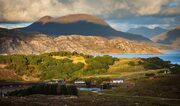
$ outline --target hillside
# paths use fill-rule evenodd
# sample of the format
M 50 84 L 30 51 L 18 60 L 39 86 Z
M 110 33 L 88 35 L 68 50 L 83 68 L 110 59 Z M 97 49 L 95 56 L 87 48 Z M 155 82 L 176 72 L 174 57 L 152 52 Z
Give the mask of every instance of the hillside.
M 172 64 L 167 61 L 163 61 L 162 59 L 156 57 L 152 58 L 143 59 L 139 58 L 130 59 L 116 58 L 106 55 L 102 56 L 93 56 L 89 55 L 79 54 L 77 52 L 73 52 L 59 51 L 61 52 L 44 53 L 46 54 L 36 55 L 0 55 L 0 70 L 1 80 L 4 79 L 8 79 L 8 77 L 4 77 L 9 73 L 9 77 L 13 79 L 17 76 L 19 76 L 19 80 L 20 79 L 27 81 L 45 80 L 52 79 L 57 79 L 64 78 L 62 79 L 72 80 L 75 78 L 88 78 L 92 77 L 96 78 L 101 77 L 107 77 L 111 78 L 116 77 L 122 77 L 124 78 L 129 76 L 130 75 L 134 75 L 154 72 L 159 69 L 168 68 L 172 66 Z
M 176 28 L 170 31 L 162 33 L 151 38 L 152 41 L 159 43 L 170 45 L 175 48 L 180 48 L 180 42 L 179 44 L 180 38 L 180 27 L 177 26 Z
M 135 34 L 141 35 L 145 37 L 150 38 L 163 32 L 166 32 L 168 30 L 158 27 L 156 27 L 152 29 L 145 27 L 140 27 L 138 28 L 132 28 L 127 31 L 127 32 Z
M 79 53 L 91 54 L 100 53 L 129 53 L 150 54 L 154 54 L 161 53 L 160 49 L 158 47 L 152 46 L 149 44 L 132 41 L 122 38 L 117 38 L 109 39 L 104 37 L 96 36 L 90 36 L 72 35 L 68 35 L 64 36 L 64 35 L 54 37 L 45 35 L 46 34 L 34 33 L 27 33 L 16 30 L 10 30 L 2 29 L 2 31 L 0 31 L 0 54 L 39 54 L 43 53 L 59 51 L 63 50 L 68 51 L 75 51 Z
M 57 36 L 58 35 L 83 35 L 100 36 L 109 38 L 118 37 L 122 37 L 131 40 L 142 41 L 146 41 L 150 42 L 150 40 L 149 39 L 142 36 L 118 31 L 109 26 L 104 20 L 99 18 L 95 16 L 84 14 L 71 14 L 73 15 L 69 15 L 61 17 L 53 18 L 49 16 L 47 16 L 43 17 L 35 22 L 29 26 L 22 28 L 19 29 L 26 32 L 39 32 L 48 35 L 53 35 Z
M 161 106 L 167 105 L 168 106 L 178 106 L 180 101 L 179 90 L 180 87 L 179 84 L 180 79 L 179 74 L 180 65 L 174 65 L 168 62 L 156 57 L 144 59 L 142 58 L 134 58 L 130 59 L 124 58 L 114 58 L 110 56 L 94 56 L 68 52 L 63 51 L 59 52 L 48 53 L 39 55 L 0 55 L 0 73 L 2 68 L 6 73 L 0 74 L 0 76 L 3 76 L 0 80 L 11 80 L 15 81 L 19 80 L 28 81 L 34 81 L 31 79 L 26 79 L 29 78 L 38 79 L 41 81 L 45 81 L 55 79 L 64 79 L 68 84 L 72 84 L 77 79 L 83 80 L 87 82 L 91 85 L 96 85 L 105 84 L 113 78 L 119 78 L 119 77 L 124 79 L 124 83 L 122 83 L 118 86 L 107 89 L 103 89 L 97 92 L 93 91 L 88 91 L 78 90 L 78 96 L 66 95 L 57 95 L 53 94 L 49 95 L 49 90 L 56 91 L 53 86 L 56 86 L 56 84 L 46 84 L 45 86 L 41 83 L 35 82 L 33 83 L 38 85 L 26 89 L 24 85 L 19 87 L 23 87 L 23 90 L 17 90 L 13 92 L 9 93 L 4 97 L 0 97 L 0 105 L 4 106 L 8 105 L 9 106 L 17 105 L 18 106 L 24 106 L 25 104 L 40 105 L 44 106 L 49 104 L 53 102 L 53 105 L 62 105 L 83 106 L 88 103 L 90 106 L 93 105 L 104 106 L 108 104 L 108 106 L 117 106 L 126 104 L 132 106 L 137 104 L 147 106 L 152 106 L 156 105 Z M 9 82 L 1 81 L 1 85 L 5 84 L 9 85 L 12 84 L 16 85 L 21 84 L 28 84 L 28 82 Z M 166 74 L 163 72 L 167 71 L 167 67 L 171 73 Z M 37 94 L 31 93 L 35 91 L 39 91 Z M 44 91 L 40 89 L 48 89 Z M 45 94 L 41 94 L 42 92 L 46 92 Z M 11 74 L 7 77 L 4 77 L 9 74 Z M 173 66 L 175 68 L 169 68 Z M 23 76 L 26 76 L 25 80 Z M 7 88 L 13 88 L 8 86 Z M 79 63 L 84 62 L 86 63 Z

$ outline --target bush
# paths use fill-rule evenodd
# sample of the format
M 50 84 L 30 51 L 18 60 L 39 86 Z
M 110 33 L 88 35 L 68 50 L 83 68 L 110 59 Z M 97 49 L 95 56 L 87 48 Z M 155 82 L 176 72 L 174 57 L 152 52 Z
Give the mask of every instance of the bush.
M 72 85 L 67 85 L 67 89 L 68 95 L 78 95 L 78 90 L 76 86 Z
M 7 93 L 7 95 L 12 96 L 25 96 L 35 94 L 39 94 L 54 95 L 78 95 L 78 91 L 76 87 L 77 86 L 71 85 L 66 85 L 68 86 L 64 85 L 50 84 L 44 84 L 40 85 L 36 85 L 29 88 L 28 89 L 18 90 L 11 92 Z
M 180 74 L 180 65 L 175 65 L 174 67 L 170 68 L 171 73 L 174 74 Z
M 130 61 L 128 64 L 128 65 L 133 66 L 135 66 L 135 62 L 134 61 Z
M 146 69 L 157 69 L 166 68 L 170 68 L 171 65 L 169 61 L 165 61 L 157 57 L 153 57 L 145 59 L 143 64 Z
M 156 75 L 153 73 L 146 73 L 145 76 L 148 77 L 154 77 Z

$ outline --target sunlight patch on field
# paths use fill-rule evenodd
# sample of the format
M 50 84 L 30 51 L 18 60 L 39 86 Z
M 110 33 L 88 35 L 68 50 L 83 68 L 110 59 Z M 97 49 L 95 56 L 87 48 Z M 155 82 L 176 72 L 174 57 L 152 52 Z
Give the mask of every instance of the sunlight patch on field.
M 129 59 L 125 58 L 121 58 L 121 59 L 118 60 L 120 61 L 116 61 L 116 63 L 114 65 L 110 66 L 110 68 L 108 70 L 109 73 L 114 73 L 121 72 L 119 73 L 126 72 L 134 72 L 145 71 L 144 67 L 141 65 L 140 66 L 138 62 L 142 60 L 140 59 L 135 58 Z M 134 64 L 135 65 L 131 65 L 128 63 L 133 62 Z
M 108 78 L 106 77 L 111 78 L 115 78 L 120 77 L 120 74 L 102 74 L 98 75 L 94 75 L 90 76 L 92 75 L 88 76 L 84 76 L 80 78 Z
M 141 64 L 140 66 L 138 62 L 142 60 L 141 59 L 133 58 L 130 59 L 126 58 L 120 58 L 119 60 L 114 63 L 116 64 L 111 65 L 107 72 L 108 73 L 99 74 L 97 75 L 83 76 L 83 78 L 92 78 L 103 77 L 116 78 L 120 77 L 124 78 L 134 76 L 134 75 L 136 76 L 140 75 L 141 77 L 143 74 L 143 77 L 145 73 L 150 73 L 155 71 L 148 70 L 148 71 L 145 69 L 144 68 Z M 133 66 L 129 64 L 129 62 L 133 62 L 134 64 Z
M 74 61 L 73 62 L 73 63 L 77 63 L 80 62 L 86 64 L 85 59 L 84 57 L 80 56 L 69 56 L 71 57 L 65 56 L 52 56 L 53 58 L 58 59 L 63 59 L 67 58 Z

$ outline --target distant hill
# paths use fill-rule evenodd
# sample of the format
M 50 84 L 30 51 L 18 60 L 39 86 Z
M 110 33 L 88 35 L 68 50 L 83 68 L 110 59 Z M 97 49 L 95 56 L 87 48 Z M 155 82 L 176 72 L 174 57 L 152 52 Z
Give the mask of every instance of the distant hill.
M 0 54 L 38 54 L 51 52 L 62 51 L 68 51 L 72 52 L 75 51 L 79 53 L 89 54 L 104 53 L 129 53 L 150 54 L 156 54 L 161 52 L 159 48 L 151 45 L 147 43 L 140 42 L 128 40 L 123 38 L 117 38 L 109 39 L 104 37 L 96 36 L 92 36 L 72 35 L 50 36 L 40 33 L 26 32 L 22 32 L 18 30 L 14 30 L 0 29 Z
M 137 28 L 132 28 L 127 31 L 127 32 L 135 34 L 141 35 L 145 37 L 150 38 L 163 32 L 166 32 L 168 30 L 158 27 L 154 27 L 156 28 L 152 29 L 145 27 L 141 27 Z
M 172 46 L 176 48 L 180 48 L 180 27 L 176 27 L 176 28 L 167 32 L 162 33 L 151 38 L 152 41 L 153 39 L 153 41 L 158 43 L 167 44 Z
M 20 28 L 20 30 L 28 32 L 39 32 L 48 35 L 53 35 L 57 36 L 62 35 L 82 35 L 97 36 L 101 36 L 109 38 L 118 37 L 122 37 L 130 40 L 143 41 L 150 41 L 149 39 L 144 37 L 140 35 L 132 34 L 119 31 L 116 30 L 111 27 L 103 20 L 95 16 L 84 14 L 72 14 L 74 15 L 69 15 L 61 17 L 55 18 L 48 16 L 43 17 L 29 26 L 28 26 L 24 28 Z

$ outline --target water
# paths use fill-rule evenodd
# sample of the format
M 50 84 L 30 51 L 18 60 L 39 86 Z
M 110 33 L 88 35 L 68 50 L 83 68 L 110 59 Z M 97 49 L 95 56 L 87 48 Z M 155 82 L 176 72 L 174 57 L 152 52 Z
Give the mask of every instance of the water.
M 174 51 L 170 51 L 166 53 L 162 54 L 98 54 L 95 56 L 100 55 L 109 55 L 113 57 L 122 58 L 145 58 L 154 57 L 158 57 L 166 61 L 169 61 L 174 64 L 180 64 L 180 50 L 172 50 Z
M 92 87 L 90 88 L 81 87 L 81 88 L 78 89 L 80 90 L 84 91 L 82 90 L 87 91 L 97 91 L 97 92 L 102 90 L 99 88 Z

